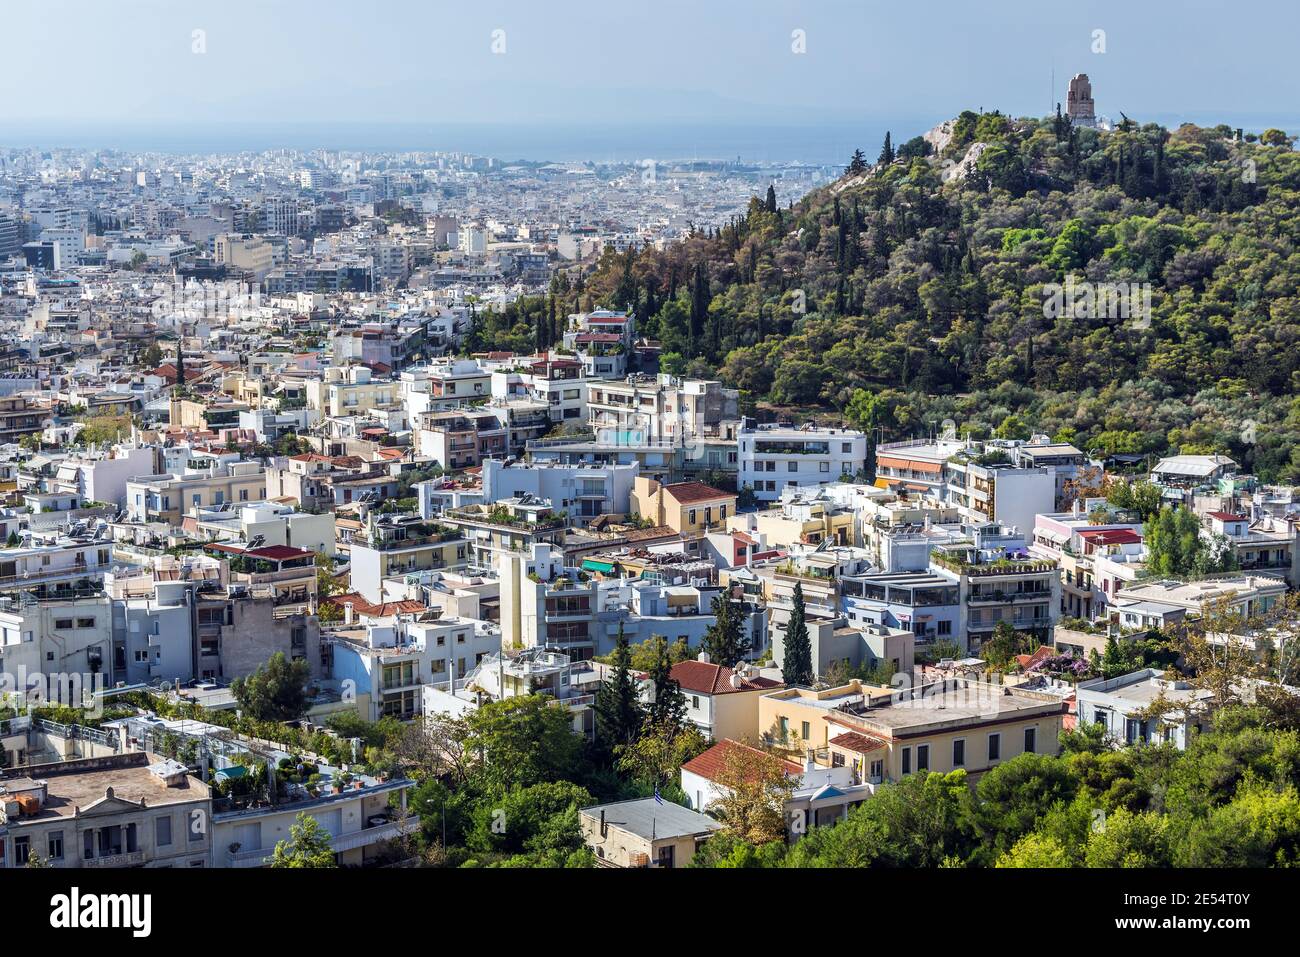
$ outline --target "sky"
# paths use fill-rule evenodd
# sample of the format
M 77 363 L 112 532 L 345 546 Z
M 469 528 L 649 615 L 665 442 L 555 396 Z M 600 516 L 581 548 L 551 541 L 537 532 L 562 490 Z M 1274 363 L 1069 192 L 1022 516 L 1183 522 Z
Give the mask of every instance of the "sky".
M 728 129 L 814 130 L 820 140 L 854 142 L 853 130 L 893 126 L 898 140 L 966 109 L 997 109 L 1017 115 L 1046 115 L 1076 71 L 1090 74 L 1099 113 L 1142 120 L 1224 122 L 1251 127 L 1300 125 L 1291 47 L 1300 32 L 1300 5 L 1291 0 L 1077 0 L 601 0 L 347 0 L 41 0 L 7 6 L 0 24 L 0 145 L 84 145 L 84 140 L 141 131 L 184 137 L 320 135 L 320 130 L 350 130 L 345 138 L 364 139 L 383 127 L 417 126 L 453 135 L 470 127 L 534 141 L 539 130 L 565 131 L 596 152 L 656 128 L 679 150 Z

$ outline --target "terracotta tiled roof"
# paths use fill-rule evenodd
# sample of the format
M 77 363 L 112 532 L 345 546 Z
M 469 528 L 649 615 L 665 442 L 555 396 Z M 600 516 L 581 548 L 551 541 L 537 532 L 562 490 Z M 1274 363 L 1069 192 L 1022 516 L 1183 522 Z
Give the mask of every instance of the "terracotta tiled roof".
M 876 738 L 853 731 L 847 731 L 830 739 L 829 744 L 857 753 L 864 754 L 886 747 L 886 742 Z
M 768 754 L 760 750 L 730 739 L 724 739 L 684 764 L 681 770 L 687 770 L 699 775 L 707 780 L 715 781 L 722 773 L 729 755 L 737 751 L 748 751 L 757 754 Z M 789 775 L 801 775 L 803 770 L 800 765 L 783 759 L 779 759 Z
M 1016 656 L 1016 660 L 1022 667 L 1027 669 L 1040 662 L 1056 654 L 1056 650 L 1052 646 L 1041 645 L 1036 651 L 1029 655 L 1022 654 Z
M 346 603 L 351 603 L 355 614 L 359 616 L 372 617 L 390 617 L 397 614 L 416 614 L 427 610 L 427 606 L 416 600 L 406 600 L 376 603 L 371 603 L 358 593 L 352 592 L 329 597 L 321 602 L 336 605 L 341 611 Z
M 678 682 L 683 690 L 703 694 L 716 694 L 737 693 L 743 691 L 762 690 L 781 687 L 781 683 L 768 678 L 758 677 L 742 679 L 739 687 L 733 687 L 731 680 L 734 673 L 733 669 L 721 666 L 717 664 L 695 660 L 688 660 L 672 665 L 671 677 Z
M 685 504 L 729 498 L 735 498 L 734 494 L 720 490 L 698 481 L 691 481 L 673 484 L 665 486 L 663 490 L 671 495 L 679 504 Z

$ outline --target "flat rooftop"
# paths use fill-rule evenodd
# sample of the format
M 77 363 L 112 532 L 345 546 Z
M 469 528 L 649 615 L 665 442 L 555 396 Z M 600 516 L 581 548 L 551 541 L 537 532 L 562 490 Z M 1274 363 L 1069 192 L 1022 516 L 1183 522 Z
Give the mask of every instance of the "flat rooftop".
M 11 826 L 28 821 L 38 821 L 74 817 L 76 813 L 105 798 L 110 787 L 114 797 L 134 803 L 145 801 L 151 808 L 205 800 L 210 796 L 208 787 L 189 774 L 178 785 L 169 787 L 148 770 L 148 765 L 166 760 L 162 756 L 149 754 L 146 762 L 123 767 L 115 762 L 109 766 L 63 772 L 52 766 L 27 769 L 47 784 L 47 796 L 39 814 L 10 822 Z M 0 788 L 23 781 L 28 779 L 17 779 L 10 781 L 0 781 Z
M 1022 717 L 1049 716 L 1063 713 L 1063 705 L 1058 697 L 1033 695 L 982 682 L 968 682 L 964 686 L 933 694 L 924 694 L 912 699 L 879 705 L 857 715 L 857 719 L 868 727 L 899 737 L 922 733 L 932 733 L 951 728 L 1004 721 Z

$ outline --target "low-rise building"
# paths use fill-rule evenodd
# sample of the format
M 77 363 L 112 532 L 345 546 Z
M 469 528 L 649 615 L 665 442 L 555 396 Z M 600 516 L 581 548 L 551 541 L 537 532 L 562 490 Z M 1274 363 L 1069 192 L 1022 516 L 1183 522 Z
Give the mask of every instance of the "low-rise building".
M 178 762 L 141 751 L 131 752 L 24 767 L 6 772 L 0 778 L 0 867 L 24 867 L 33 855 L 51 868 L 207 867 L 212 845 L 210 789 Z
M 702 843 L 722 828 L 722 824 L 710 817 L 678 805 L 651 797 L 582 808 L 579 815 L 584 842 L 595 852 L 598 861 L 608 866 L 671 868 L 688 866 Z

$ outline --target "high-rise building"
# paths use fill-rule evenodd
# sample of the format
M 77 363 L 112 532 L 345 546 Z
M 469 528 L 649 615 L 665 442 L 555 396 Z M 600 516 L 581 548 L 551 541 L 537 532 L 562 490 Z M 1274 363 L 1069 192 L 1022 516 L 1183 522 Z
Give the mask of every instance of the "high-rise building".
M 22 244 L 18 221 L 12 214 L 0 213 L 0 260 L 18 254 Z

